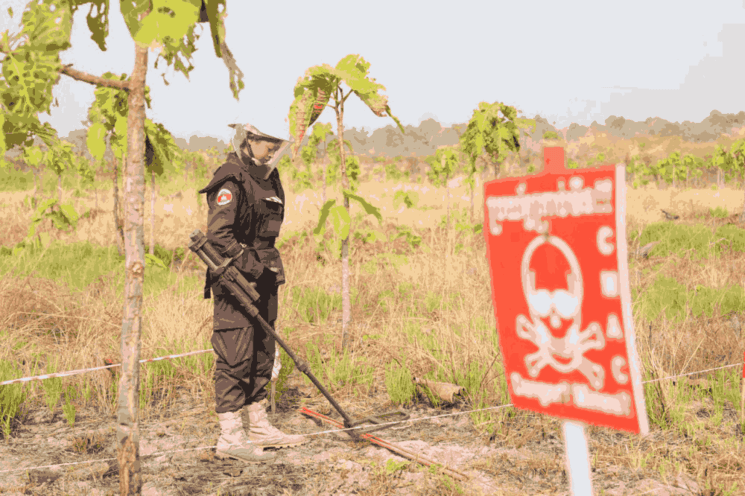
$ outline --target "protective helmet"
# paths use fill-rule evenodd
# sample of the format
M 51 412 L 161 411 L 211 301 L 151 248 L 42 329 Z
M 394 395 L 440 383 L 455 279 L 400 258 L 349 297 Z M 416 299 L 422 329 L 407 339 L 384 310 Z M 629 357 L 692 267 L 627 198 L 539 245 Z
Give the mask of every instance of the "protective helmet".
M 263 133 L 250 124 L 229 124 L 235 130 L 235 134 L 232 140 L 233 149 L 242 163 L 243 161 L 242 155 L 240 149 L 246 139 L 260 139 L 274 142 L 281 143 L 280 147 L 275 154 L 271 162 L 262 166 L 262 175 L 268 177 L 269 173 L 275 168 L 280 156 L 284 151 L 292 142 L 292 140 L 286 140 Z

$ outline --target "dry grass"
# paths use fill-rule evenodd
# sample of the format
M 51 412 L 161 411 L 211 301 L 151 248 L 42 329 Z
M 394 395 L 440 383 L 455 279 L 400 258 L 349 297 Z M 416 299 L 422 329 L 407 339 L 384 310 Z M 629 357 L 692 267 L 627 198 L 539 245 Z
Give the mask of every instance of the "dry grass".
M 355 239 L 351 259 L 351 281 L 359 299 L 353 307 L 353 359 L 375 368 L 375 384 L 382 384 L 385 365 L 394 359 L 407 364 L 415 377 L 439 368 L 454 375 L 477 363 L 483 375 L 481 390 L 469 392 L 472 405 L 494 405 L 503 401 L 503 375 L 499 362 L 487 369 L 498 353 L 494 332 L 495 323 L 483 236 L 438 228 L 444 209 L 445 190 L 426 184 L 362 183 L 361 193 L 382 209 L 385 220 L 381 229 L 393 234 L 399 224 L 413 227 L 423 238 L 421 248 L 413 250 L 403 239 L 387 244 L 364 245 Z M 122 305 L 112 283 L 118 275 L 109 273 L 80 293 L 36 276 L 8 273 L 0 281 L 0 329 L 11 329 L 12 334 L 0 342 L 0 357 L 15 362 L 24 376 L 43 372 L 50 356 L 58 357 L 57 371 L 104 365 L 104 358 L 119 362 Z M 672 479 L 685 472 L 704 485 L 745 488 L 745 454 L 737 420 L 738 405 L 726 405 L 721 422 L 712 422 L 713 402 L 704 394 L 689 402 L 671 380 L 660 384 L 666 403 L 659 407 L 677 411 L 678 428 L 655 429 L 646 440 L 591 428 L 593 467 L 622 466 L 655 472 Z M 649 322 L 636 315 L 635 319 L 640 353 L 657 378 L 740 361 L 743 342 L 719 314 L 711 318 L 688 318 L 681 324 L 662 321 Z M 185 276 L 204 271 L 192 256 L 170 289 L 144 299 L 141 353 L 142 358 L 209 348 L 212 302 L 201 298 L 202 285 Z M 329 336 L 330 344 L 322 344 L 324 356 L 332 356 L 340 341 L 339 311 L 333 313 L 326 323 L 311 325 L 299 317 L 292 295 L 295 288 L 321 288 L 327 291 L 340 285 L 339 263 L 319 263 L 313 247 L 293 239 L 282 248 L 289 281 L 281 290 L 279 326 L 293 348 L 304 352 L 306 343 Z M 716 218 L 695 219 L 694 215 L 721 206 L 733 214 L 743 207 L 743 190 L 657 190 L 653 187 L 627 192 L 629 234 L 663 218 L 660 208 L 682 215 L 680 222 L 717 224 Z M 676 256 L 661 260 L 630 261 L 631 285 L 643 292 L 659 274 L 671 275 L 690 289 L 698 284 L 718 288 L 734 283 L 745 284 L 744 255 L 729 253 L 721 259 L 699 262 Z M 168 369 L 144 366 L 140 377 L 152 395 L 141 405 L 143 418 L 165 416 L 175 391 L 185 392 L 211 406 L 214 396 L 211 374 L 199 357 L 169 361 Z M 187 246 L 189 234 L 197 227 L 206 233 L 206 207 L 197 203 L 194 186 L 184 189 L 182 199 L 165 197 L 173 193 L 167 187 L 156 203 L 157 243 L 169 249 Z M 472 418 L 482 428 L 489 428 L 495 442 L 518 448 L 559 433 L 557 421 L 506 409 Z M 106 247 L 114 243 L 111 193 L 99 192 L 99 213 L 81 221 L 76 232 L 69 234 L 51 232 L 52 238 L 65 242 L 86 241 Z M 80 391 L 79 405 L 114 414 L 114 372 L 101 371 L 62 379 Z M 286 219 L 282 238 L 314 227 L 321 204 L 321 193 L 308 190 L 296 195 L 288 187 Z M 0 193 L 0 237 L 7 247 L 24 238 L 32 211 L 19 207 L 28 192 Z M 511 468 L 539 477 L 560 470 L 557 464 L 540 454 Z M 355 411 L 371 408 L 354 384 L 332 389 L 334 395 L 356 404 Z M 393 208 L 393 194 L 399 189 L 416 190 L 420 196 L 418 209 Z M 457 179 L 451 182 L 451 203 L 456 210 L 469 208 L 469 190 Z M 25 388 L 30 394 L 27 408 L 45 408 L 43 386 L 36 381 Z M 76 200 L 78 212 L 94 207 L 91 196 Z M 439 484 L 436 494 L 457 494 L 453 488 Z M 401 266 L 383 254 L 406 256 Z M 146 242 L 149 234 L 149 198 L 146 202 Z M 512 461 L 483 462 L 499 468 Z M 477 193 L 475 201 L 478 213 L 483 198 Z M 702 381 L 698 390 L 709 388 L 704 377 Z M 560 488 L 563 484 L 559 478 L 550 483 Z M 88 399 L 81 393 L 88 387 Z

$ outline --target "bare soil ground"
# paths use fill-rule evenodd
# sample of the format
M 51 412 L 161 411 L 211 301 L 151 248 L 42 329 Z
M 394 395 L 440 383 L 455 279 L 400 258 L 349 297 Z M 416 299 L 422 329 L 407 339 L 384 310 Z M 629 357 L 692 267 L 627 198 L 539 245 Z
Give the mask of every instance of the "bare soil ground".
M 278 450 L 278 458 L 272 463 L 254 465 L 215 459 L 214 453 L 220 427 L 213 409 L 207 401 L 182 394 L 181 400 L 160 419 L 140 422 L 140 457 L 143 469 L 142 495 L 166 495 L 409 494 L 539 494 L 564 495 L 570 493 L 563 463 L 564 448 L 558 421 L 522 413 L 508 422 L 536 424 L 535 429 L 517 428 L 512 435 L 479 435 L 471 420 L 462 403 L 436 409 L 422 401 L 410 409 L 412 419 L 441 416 L 391 427 L 374 434 L 467 475 L 470 480 L 463 482 L 447 478 L 440 472 L 412 463 L 405 465 L 405 459 L 366 441 L 356 441 L 341 432 L 314 436 L 303 446 Z M 10 439 L 0 445 L 0 471 L 27 468 L 0 474 L 0 493 L 10 495 L 75 495 L 98 496 L 119 494 L 118 469 L 115 447 L 115 418 L 92 411 L 79 412 L 72 428 L 58 411 L 53 417 L 47 407 L 23 414 Z M 596 494 L 615 495 L 638 494 L 673 495 L 704 494 L 692 479 L 684 475 L 662 479 L 659 473 L 599 463 L 593 471 L 593 484 Z M 332 429 L 298 413 L 299 405 L 338 418 L 325 399 L 301 382 L 294 371 L 288 390 L 269 419 L 285 432 L 308 434 Z M 599 445 L 628 442 L 627 435 L 599 429 L 589 429 L 591 457 Z M 377 398 L 368 398 L 369 411 L 347 410 L 354 418 L 392 409 L 383 392 Z M 92 460 L 98 461 L 72 465 L 62 464 Z M 665 435 L 658 431 L 650 436 Z

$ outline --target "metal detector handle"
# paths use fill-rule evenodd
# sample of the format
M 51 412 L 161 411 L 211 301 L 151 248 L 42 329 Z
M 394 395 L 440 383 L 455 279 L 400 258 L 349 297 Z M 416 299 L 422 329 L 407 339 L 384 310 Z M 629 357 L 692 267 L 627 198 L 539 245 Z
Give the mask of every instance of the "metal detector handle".
M 219 279 L 237 299 L 248 312 L 250 316 L 259 322 L 263 329 L 273 337 L 287 353 L 300 371 L 304 373 L 332 405 L 342 417 L 347 428 L 352 426 L 352 420 L 344 411 L 312 373 L 307 363 L 295 355 L 289 347 L 269 324 L 260 316 L 257 308 L 252 304 L 252 300 L 257 301 L 260 296 L 256 290 L 236 268 L 228 263 L 227 267 L 219 277 Z M 203 233 L 198 228 L 189 236 L 192 241 L 188 248 L 207 264 L 210 270 L 214 270 L 223 265 L 224 259 L 211 244 Z

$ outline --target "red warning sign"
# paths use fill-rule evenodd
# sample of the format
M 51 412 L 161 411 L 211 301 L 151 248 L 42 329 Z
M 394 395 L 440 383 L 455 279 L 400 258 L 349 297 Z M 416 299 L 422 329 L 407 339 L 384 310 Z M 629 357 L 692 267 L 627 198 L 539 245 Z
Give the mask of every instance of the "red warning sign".
M 625 167 L 612 165 L 582 170 L 565 169 L 563 148 L 545 148 L 544 153 L 545 168 L 542 173 L 530 177 L 499 179 L 485 184 L 485 234 L 491 274 L 493 300 L 509 392 L 515 407 L 563 418 L 643 434 L 649 431 L 633 328 L 628 275 L 625 229 Z

